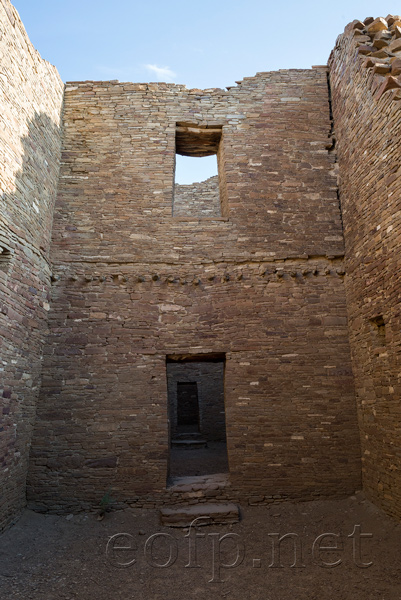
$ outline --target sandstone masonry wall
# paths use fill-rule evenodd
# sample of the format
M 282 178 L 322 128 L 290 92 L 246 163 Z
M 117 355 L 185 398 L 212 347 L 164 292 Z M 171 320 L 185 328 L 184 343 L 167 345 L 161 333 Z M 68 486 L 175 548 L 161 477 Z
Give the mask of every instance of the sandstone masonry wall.
M 173 209 L 173 214 L 176 218 L 177 216 L 208 217 L 222 217 L 218 176 L 213 176 L 204 181 L 194 183 L 189 185 L 175 184 L 174 188 Z
M 180 501 L 186 496 L 167 489 L 168 447 L 166 355 L 226 353 L 225 398 L 230 487 L 221 496 L 263 503 L 283 499 L 348 494 L 360 486 L 360 453 L 345 306 L 342 227 L 337 196 L 336 158 L 332 145 L 326 69 L 311 69 L 256 74 L 230 90 L 188 90 L 180 85 L 103 82 L 70 83 L 66 88 L 64 122 L 65 132 L 60 182 L 53 229 L 52 259 L 58 279 L 54 282 L 41 393 L 34 438 L 28 491 L 32 506 L 39 510 L 71 510 L 96 504 L 108 489 L 118 501 L 150 506 L 165 501 Z M 176 123 L 222 127 L 219 176 L 223 217 L 177 217 L 172 215 Z M 191 493 L 191 502 L 203 494 Z
M 401 258 L 400 254 L 401 230 L 401 180 L 400 176 L 401 134 L 401 21 L 400 17 L 390 15 L 384 19 L 368 19 L 363 22 L 355 21 L 346 27 L 344 34 L 339 37 L 329 62 L 332 97 L 340 170 L 340 190 L 346 248 L 346 284 L 353 366 L 355 378 L 361 436 L 364 486 L 369 495 L 392 515 L 401 518 L 400 403 L 401 341 L 400 312 Z
M 60 132 L 60 120 L 64 87 L 54 67 L 42 59 L 30 43 L 17 12 L 8 0 L 0 0 L 0 194 L 0 388 L 0 529 L 9 523 L 25 503 L 25 490 L 30 442 L 40 381 L 43 336 L 49 307 L 50 267 L 48 256 L 61 143 Z

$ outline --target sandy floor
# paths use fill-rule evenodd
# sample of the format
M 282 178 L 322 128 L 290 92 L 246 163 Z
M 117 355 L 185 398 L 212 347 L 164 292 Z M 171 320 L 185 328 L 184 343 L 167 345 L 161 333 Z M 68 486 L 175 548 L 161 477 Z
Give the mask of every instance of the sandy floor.
M 268 508 L 244 507 L 242 521 L 236 525 L 203 527 L 189 536 L 187 530 L 163 528 L 159 524 L 157 511 L 140 510 L 108 513 L 103 521 L 97 521 L 95 515 L 45 516 L 26 511 L 16 525 L 0 536 L 0 598 L 28 600 L 110 600 L 158 599 L 169 600 L 225 598 L 232 600 L 399 600 L 401 596 L 401 527 L 359 495 L 342 501 L 322 501 L 295 504 L 287 503 Z M 294 567 L 294 535 L 298 545 L 302 543 L 302 557 L 299 553 Z M 294 534 L 279 545 L 275 534 Z M 336 546 L 344 548 L 334 551 L 324 550 L 323 546 Z M 325 538 L 317 537 L 327 533 L 336 534 Z M 232 568 L 222 567 L 231 563 L 236 565 Z M 120 533 L 127 534 L 121 537 L 111 537 Z M 362 538 L 360 533 L 373 535 Z

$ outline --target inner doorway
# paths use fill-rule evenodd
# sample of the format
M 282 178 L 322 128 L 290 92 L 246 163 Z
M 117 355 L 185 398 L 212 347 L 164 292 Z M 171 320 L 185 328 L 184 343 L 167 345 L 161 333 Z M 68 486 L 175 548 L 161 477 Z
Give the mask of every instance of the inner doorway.
M 198 386 L 196 382 L 177 382 L 177 432 L 184 433 L 187 431 L 192 433 L 200 431 L 199 404 L 198 397 Z
M 167 356 L 166 367 L 167 373 L 170 440 L 169 481 L 182 477 L 228 472 L 224 394 L 225 354 L 206 355 L 189 355 Z

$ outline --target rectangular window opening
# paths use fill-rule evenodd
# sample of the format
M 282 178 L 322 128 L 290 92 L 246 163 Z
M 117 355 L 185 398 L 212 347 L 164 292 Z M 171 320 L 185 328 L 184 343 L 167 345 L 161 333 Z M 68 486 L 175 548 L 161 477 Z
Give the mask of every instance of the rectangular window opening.
M 0 272 L 8 273 L 9 270 L 11 265 L 11 261 L 13 254 L 10 249 L 5 246 L 1 243 L 0 244 Z
M 188 123 L 177 123 L 176 130 L 176 155 L 175 162 L 173 202 L 172 213 L 174 217 L 191 217 L 215 219 L 227 216 L 226 188 L 224 170 L 224 157 L 222 139 L 222 127 L 214 125 L 204 126 Z
M 374 345 L 377 347 L 382 347 L 386 345 L 386 329 L 384 319 L 382 315 L 377 315 L 379 316 L 374 317 L 369 320 L 371 325 L 371 330 L 372 332 Z

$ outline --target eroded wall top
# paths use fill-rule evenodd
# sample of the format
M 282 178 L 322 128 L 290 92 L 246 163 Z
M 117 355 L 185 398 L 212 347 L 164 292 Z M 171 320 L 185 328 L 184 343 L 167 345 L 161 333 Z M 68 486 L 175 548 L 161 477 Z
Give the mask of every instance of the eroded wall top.
M 354 55 L 360 71 L 366 71 L 367 80 L 365 84 L 377 101 L 386 91 L 393 90 L 392 100 L 401 100 L 401 15 L 389 15 L 385 18 L 379 17 L 377 18 L 369 17 L 363 21 L 355 20 L 347 25 L 343 34 L 338 37 L 335 47 L 330 56 L 329 63 L 332 74 L 337 70 L 345 67 L 342 63 L 335 60 L 335 55 L 344 50 L 348 55 Z
M 340 174 L 340 191 L 346 252 L 346 283 L 349 330 L 361 434 L 364 487 L 372 499 L 398 518 L 401 516 L 401 467 L 398 452 L 400 445 L 399 412 L 401 389 L 399 375 L 401 368 L 400 297 L 401 187 L 401 88 L 401 20 L 397 15 L 350 23 L 338 40 L 329 61 L 332 99 Z

